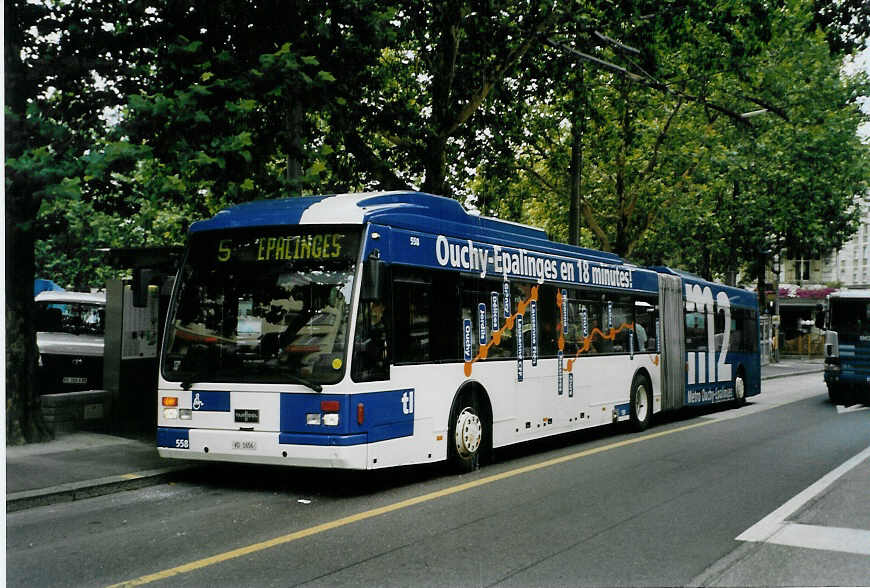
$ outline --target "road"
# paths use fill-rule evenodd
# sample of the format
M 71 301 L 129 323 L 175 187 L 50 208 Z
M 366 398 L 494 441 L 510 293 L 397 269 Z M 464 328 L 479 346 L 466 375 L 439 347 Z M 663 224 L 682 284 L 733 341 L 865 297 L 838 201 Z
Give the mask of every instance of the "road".
M 7 581 L 9 586 L 104 586 L 129 581 L 167 586 L 315 586 L 372 585 L 423 586 L 685 585 L 694 583 L 744 545 L 735 538 L 814 482 L 870 445 L 869 412 L 839 412 L 828 401 L 819 374 L 764 381 L 763 394 L 741 409 L 676 415 L 639 434 L 622 427 L 603 429 L 497 452 L 497 463 L 465 476 L 448 475 L 436 467 L 404 468 L 383 472 L 357 473 L 217 465 L 183 482 L 7 514 Z

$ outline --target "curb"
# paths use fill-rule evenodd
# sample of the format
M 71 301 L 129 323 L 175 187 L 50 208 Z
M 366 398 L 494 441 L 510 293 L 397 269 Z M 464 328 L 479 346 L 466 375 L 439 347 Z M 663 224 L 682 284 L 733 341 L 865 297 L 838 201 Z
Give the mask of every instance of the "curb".
M 18 492 L 7 495 L 6 500 L 6 509 L 7 513 L 63 502 L 69 502 L 124 491 L 137 489 L 159 484 L 172 479 L 178 474 L 190 469 L 190 465 L 179 465 L 170 467 L 137 472 L 57 485 L 52 487 Z

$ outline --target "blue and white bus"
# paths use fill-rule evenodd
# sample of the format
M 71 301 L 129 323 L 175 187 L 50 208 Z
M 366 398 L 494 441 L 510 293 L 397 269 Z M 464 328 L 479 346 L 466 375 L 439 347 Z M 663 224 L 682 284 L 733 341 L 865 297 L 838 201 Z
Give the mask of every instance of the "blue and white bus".
M 843 290 L 827 295 L 824 320 L 825 332 L 825 367 L 824 380 L 827 386 L 829 398 L 834 404 L 850 404 L 863 401 L 870 402 L 870 290 Z
M 291 198 L 238 205 L 191 226 L 186 256 L 175 283 L 160 365 L 157 444 L 163 457 L 360 469 L 369 469 L 448 460 L 457 470 L 471 470 L 495 448 L 619 421 L 630 421 L 638 431 L 646 428 L 654 414 L 687 406 L 740 402 L 760 392 L 758 314 L 755 294 L 664 268 L 641 268 L 610 254 L 553 242 L 539 229 L 467 213 L 455 200 L 412 191 Z

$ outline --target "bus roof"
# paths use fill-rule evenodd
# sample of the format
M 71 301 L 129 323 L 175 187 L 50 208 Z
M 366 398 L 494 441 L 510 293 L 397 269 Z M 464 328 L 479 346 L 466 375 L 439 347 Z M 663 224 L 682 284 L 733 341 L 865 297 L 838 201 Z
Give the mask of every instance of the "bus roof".
M 545 231 L 530 226 L 468 213 L 457 200 L 419 192 L 394 191 L 353 194 L 312 196 L 258 201 L 235 206 L 222 210 L 210 219 L 194 223 L 190 229 L 191 233 L 207 231 L 262 226 L 305 225 L 362 225 L 370 222 L 413 231 L 443 234 L 461 238 L 469 238 L 558 253 L 580 255 L 614 264 L 625 263 L 618 255 L 549 241 Z
M 715 282 L 710 282 L 699 276 L 685 271 L 664 266 L 655 266 L 650 268 L 658 273 L 674 275 L 680 277 L 684 283 L 715 286 L 716 289 L 728 292 L 729 297 L 733 304 L 739 304 L 747 306 L 752 306 L 757 303 L 757 296 L 755 292 L 750 291 L 734 286 L 730 286 Z

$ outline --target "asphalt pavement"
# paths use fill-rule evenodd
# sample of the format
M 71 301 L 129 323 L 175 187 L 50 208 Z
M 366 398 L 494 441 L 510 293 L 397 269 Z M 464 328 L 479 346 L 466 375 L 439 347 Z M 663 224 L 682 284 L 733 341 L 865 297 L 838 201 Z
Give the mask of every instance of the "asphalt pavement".
M 867 585 L 870 581 L 870 502 L 870 450 L 865 457 L 859 456 L 853 467 L 820 482 L 817 494 L 793 505 L 791 511 L 780 509 L 777 519 L 747 531 L 744 545 L 695 580 L 700 585 L 795 584 L 812 585 Z M 52 441 L 24 446 L 6 447 L 6 499 L 7 513 L 45 505 L 81 499 L 169 482 L 202 465 L 198 462 L 179 462 L 159 458 L 153 441 L 96 433 L 78 432 L 63 435 Z M 780 378 L 809 373 L 822 373 L 824 364 L 818 359 L 787 358 L 762 368 L 762 379 Z M 820 577 L 817 583 L 807 570 L 816 557 L 823 561 L 818 549 L 831 549 L 841 560 L 844 552 L 860 558 L 858 566 L 847 563 L 838 566 L 838 578 L 831 584 L 830 575 Z M 835 536 L 831 541 L 843 541 L 848 544 L 844 551 L 837 544 L 805 547 L 800 536 L 823 537 L 827 528 L 854 530 L 853 535 Z M 782 563 L 774 567 L 782 574 L 778 577 L 757 577 L 758 569 L 768 569 L 771 557 Z M 821 565 L 822 573 L 829 568 Z M 865 513 L 856 517 L 854 512 Z M 849 492 L 857 488 L 862 492 Z

